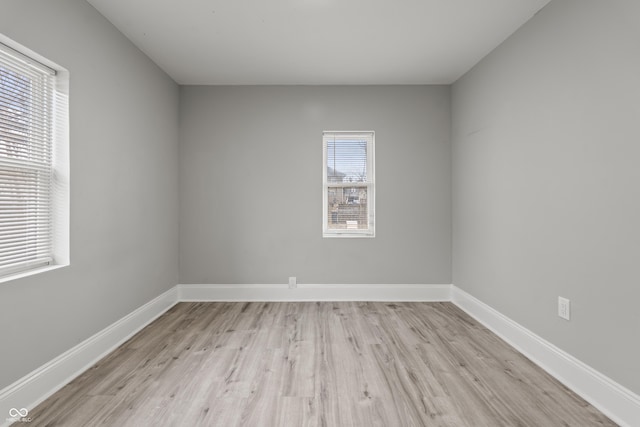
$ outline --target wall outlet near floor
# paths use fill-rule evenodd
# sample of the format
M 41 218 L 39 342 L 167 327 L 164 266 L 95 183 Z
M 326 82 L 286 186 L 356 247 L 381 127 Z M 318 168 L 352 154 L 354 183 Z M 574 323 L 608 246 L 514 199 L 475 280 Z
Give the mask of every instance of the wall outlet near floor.
M 289 277 L 289 279 L 288 284 L 290 289 L 297 288 L 297 281 L 296 277 Z
M 562 297 L 558 297 L 558 316 L 567 320 L 570 320 L 570 300 Z

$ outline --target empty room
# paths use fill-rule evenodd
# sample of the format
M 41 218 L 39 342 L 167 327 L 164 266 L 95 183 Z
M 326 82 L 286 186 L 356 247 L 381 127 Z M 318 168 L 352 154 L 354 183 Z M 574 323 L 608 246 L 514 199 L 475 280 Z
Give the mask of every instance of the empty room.
M 640 3 L 636 0 L 367 0 L 174 0 L 0 0 L 0 426 L 451 426 L 640 426 Z

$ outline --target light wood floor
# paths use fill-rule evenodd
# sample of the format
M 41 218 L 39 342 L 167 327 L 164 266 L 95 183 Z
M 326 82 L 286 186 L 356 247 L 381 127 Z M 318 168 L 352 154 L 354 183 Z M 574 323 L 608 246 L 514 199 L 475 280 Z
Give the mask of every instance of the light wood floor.
M 180 303 L 68 385 L 30 412 L 35 426 L 320 426 L 594 426 L 615 424 L 479 324 L 451 303 L 324 303 Z

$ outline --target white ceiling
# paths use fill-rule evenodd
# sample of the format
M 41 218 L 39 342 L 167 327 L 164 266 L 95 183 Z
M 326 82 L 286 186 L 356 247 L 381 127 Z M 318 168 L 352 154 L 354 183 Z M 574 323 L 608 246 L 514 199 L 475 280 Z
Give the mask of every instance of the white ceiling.
M 267 84 L 448 84 L 455 81 L 541 9 L 550 0 L 111 0 L 87 0 L 179 84 L 234 85 Z

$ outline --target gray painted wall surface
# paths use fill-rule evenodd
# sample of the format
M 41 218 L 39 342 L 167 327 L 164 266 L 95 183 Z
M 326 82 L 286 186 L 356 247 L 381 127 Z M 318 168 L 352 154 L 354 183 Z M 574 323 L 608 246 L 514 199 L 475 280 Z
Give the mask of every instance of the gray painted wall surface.
M 178 87 L 172 81 L 87 3 L 81 0 L 3 0 L 0 16 L 0 32 L 70 70 L 71 246 L 71 266 L 51 272 L 0 284 L 0 389 L 45 363 L 124 316 L 176 284 L 178 276 L 177 178 L 178 154 Z
M 299 283 L 450 283 L 450 90 L 444 86 L 312 87 L 191 87 L 181 87 L 180 161 L 180 283 L 286 283 L 288 276 L 297 276 Z M 376 237 L 372 239 L 322 239 L 322 130 L 372 130 L 376 132 Z
M 633 391 L 640 394 L 640 342 L 638 338 L 640 285 L 640 56 L 638 51 L 640 3 L 633 1 L 555 0 L 453 86 L 453 283 Z M 558 295 L 572 299 L 572 318 L 569 323 L 556 316 Z

